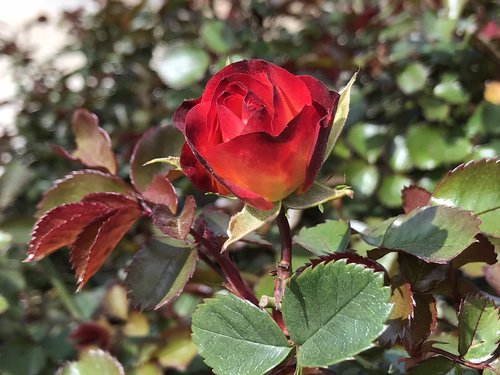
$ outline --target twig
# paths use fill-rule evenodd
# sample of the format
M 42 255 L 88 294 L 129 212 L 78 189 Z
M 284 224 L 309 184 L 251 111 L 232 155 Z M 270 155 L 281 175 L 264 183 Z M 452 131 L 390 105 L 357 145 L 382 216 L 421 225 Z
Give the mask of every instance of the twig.
M 276 278 L 274 281 L 274 295 L 277 308 L 281 309 L 281 301 L 285 290 L 286 282 L 291 277 L 292 257 L 292 238 L 289 223 L 284 211 L 281 211 L 279 215 L 277 216 L 276 221 L 280 234 L 281 246 L 281 253 L 280 260 L 277 265 Z

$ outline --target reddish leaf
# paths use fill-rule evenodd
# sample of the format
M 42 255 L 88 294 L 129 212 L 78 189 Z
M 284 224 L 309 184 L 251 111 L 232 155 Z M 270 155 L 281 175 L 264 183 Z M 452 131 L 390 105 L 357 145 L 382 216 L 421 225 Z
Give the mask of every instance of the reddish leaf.
M 178 202 L 176 193 L 172 185 L 168 179 L 164 175 L 158 174 L 152 179 L 154 180 L 150 183 L 142 194 L 145 199 L 150 202 L 157 204 L 163 205 L 169 208 L 172 214 L 176 214 Z
M 430 294 L 414 294 L 413 298 L 415 302 L 414 316 L 410 319 L 408 328 L 405 332 L 403 339 L 403 343 L 407 351 L 412 357 L 420 355 L 422 351 L 422 345 L 429 336 L 431 332 L 434 328 L 437 322 L 437 310 L 435 298 Z
M 110 329 L 100 324 L 92 322 L 87 322 L 81 324 L 75 329 L 71 332 L 70 337 L 74 342 L 77 349 L 82 349 L 89 346 L 97 346 L 104 350 L 108 350 L 111 345 L 111 341 L 112 337 Z
M 118 193 L 113 193 L 100 192 L 96 193 L 91 193 L 85 196 L 80 202 L 95 202 L 103 204 L 111 208 L 123 208 L 128 207 L 138 209 L 140 209 L 137 200 Z
M 132 183 L 138 191 L 144 191 L 152 181 L 154 176 L 158 174 L 166 175 L 172 169 L 168 165 L 157 163 L 145 166 L 143 165 L 152 159 L 170 156 L 179 156 L 181 148 L 184 142 L 184 136 L 174 127 L 169 125 L 149 129 L 139 140 L 136 144 L 130 162 L 131 166 L 130 175 Z M 182 174 L 180 171 L 177 175 Z
M 393 304 L 392 310 L 387 322 L 388 327 L 379 338 L 379 341 L 383 344 L 389 343 L 391 345 L 401 340 L 404 336 L 410 324 L 410 319 L 414 318 L 414 307 L 415 303 L 410 284 L 398 276 L 391 280 L 393 290 L 390 302 Z
M 440 264 L 428 263 L 413 256 L 405 253 L 400 252 L 398 255 L 398 262 L 401 275 L 411 284 L 413 292 L 422 293 L 429 292 L 442 282 L 448 278 L 450 268 L 450 264 Z
M 36 216 L 39 217 L 44 213 L 55 207 L 65 204 L 79 201 L 88 194 L 96 192 L 110 192 L 121 193 L 129 195 L 133 194 L 131 187 L 118 177 L 93 170 L 84 170 L 74 172 L 55 182 L 52 188 L 45 192 L 43 199 L 38 203 L 37 208 Z
M 491 244 L 485 236 L 480 234 L 476 236 L 477 242 L 475 242 L 466 248 L 463 252 L 453 259 L 452 263 L 453 267 L 458 268 L 468 263 L 483 262 L 489 264 L 494 264 L 497 260 L 497 256 L 495 251 L 495 247 Z
M 113 174 L 117 173 L 117 166 L 116 159 L 112 150 L 111 141 L 107 132 L 103 129 L 99 127 L 98 119 L 96 115 L 84 109 L 79 109 L 74 112 L 72 120 L 72 126 L 76 144 L 76 150 L 71 154 L 59 146 L 52 146 L 55 152 L 71 160 L 78 161 L 90 168 L 96 168 L 103 169 Z
M 415 185 L 411 185 L 411 186 L 403 188 L 402 192 L 402 196 L 404 212 L 408 213 L 415 209 L 419 207 L 427 206 L 431 197 L 431 193 L 424 189 Z
M 115 209 L 116 211 L 104 221 L 97 220 L 84 230 L 77 239 L 71 248 L 71 261 L 76 272 L 78 287 L 79 291 L 86 283 L 90 277 L 94 275 L 104 262 L 107 256 L 117 245 L 122 238 L 142 213 L 138 208 L 126 207 L 124 208 Z
M 54 208 L 38 220 L 34 227 L 26 261 L 34 261 L 40 259 L 63 246 L 68 245 L 74 242 L 81 231 L 86 226 L 97 218 L 109 212 L 110 208 L 103 204 L 95 202 L 89 202 L 85 203 L 72 203 Z
M 500 263 L 495 263 L 497 264 L 490 265 L 485 267 L 484 270 L 485 278 L 489 285 L 491 286 L 498 296 L 500 296 Z
M 174 216 L 167 207 L 160 205 L 153 206 L 152 215 L 153 223 L 166 235 L 173 238 L 184 240 L 188 235 L 194 221 L 196 206 L 194 198 L 191 196 L 187 196 L 182 211 L 179 216 Z

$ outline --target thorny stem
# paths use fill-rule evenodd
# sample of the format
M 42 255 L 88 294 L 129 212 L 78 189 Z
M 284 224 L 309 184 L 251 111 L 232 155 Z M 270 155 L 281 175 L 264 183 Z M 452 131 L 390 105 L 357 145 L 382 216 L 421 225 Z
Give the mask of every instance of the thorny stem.
M 281 247 L 281 255 L 280 260 L 277 265 L 276 276 L 274 283 L 274 296 L 277 308 L 281 309 L 281 303 L 287 280 L 291 277 L 292 257 L 292 238 L 289 223 L 284 211 L 281 211 L 277 217 L 276 222 L 280 233 Z
M 239 295 L 240 297 L 245 299 L 258 306 L 258 300 L 243 280 L 239 271 L 234 263 L 225 255 L 221 254 L 221 249 L 215 246 L 202 235 L 192 228 L 190 233 L 198 243 L 204 247 L 215 259 L 218 264 L 221 268 L 225 279 L 235 293 Z
M 476 363 L 469 362 L 460 358 L 453 354 L 438 348 L 432 348 L 430 351 L 436 354 L 438 354 L 449 359 L 462 365 L 471 368 L 481 370 L 483 370 L 489 367 L 489 362 L 485 362 L 476 364 Z

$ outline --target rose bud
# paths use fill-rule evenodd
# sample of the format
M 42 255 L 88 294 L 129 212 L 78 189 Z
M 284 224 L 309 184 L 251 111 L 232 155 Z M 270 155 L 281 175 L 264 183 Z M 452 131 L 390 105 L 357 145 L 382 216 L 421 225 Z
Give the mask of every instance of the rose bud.
M 184 135 L 186 140 L 181 152 L 180 163 L 184 172 L 196 187 L 204 191 L 227 195 L 233 195 L 257 209 L 266 210 L 273 208 L 272 202 L 280 201 L 292 193 L 303 193 L 310 188 L 322 164 L 327 143 L 340 94 L 327 88 L 312 76 L 296 76 L 273 64 L 262 60 L 245 60 L 228 65 L 209 80 L 201 98 L 185 101 L 174 113 L 174 123 Z

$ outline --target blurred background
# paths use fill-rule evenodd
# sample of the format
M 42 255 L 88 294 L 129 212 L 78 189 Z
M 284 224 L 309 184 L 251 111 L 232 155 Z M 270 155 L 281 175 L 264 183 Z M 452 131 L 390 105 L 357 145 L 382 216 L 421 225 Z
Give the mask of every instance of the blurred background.
M 211 293 L 195 282 L 174 304 L 156 311 L 143 313 L 130 308 L 122 284 L 125 267 L 143 240 L 140 228 L 135 229 L 83 291 L 75 295 L 74 279 L 64 250 L 37 264 L 23 264 L 36 204 L 52 182 L 79 167 L 53 154 L 50 143 L 72 149 L 71 114 L 77 108 L 84 107 L 98 115 L 102 125 L 110 134 L 119 159 L 120 175 L 127 179 L 129 158 L 136 139 L 148 128 L 170 121 L 174 110 L 185 99 L 199 97 L 208 78 L 230 61 L 246 58 L 262 58 L 282 66 L 296 74 L 311 74 L 336 91 L 342 88 L 356 70 L 361 70 L 351 98 L 351 109 L 345 131 L 320 175 L 321 180 L 352 185 L 356 196 L 342 207 L 343 218 L 372 222 L 401 213 L 401 187 L 414 183 L 430 190 L 449 169 L 465 161 L 499 155 L 500 140 L 500 2 L 480 0 L 241 0 L 106 0 L 24 0 L 0 6 L 0 374 L 52 374 L 64 361 L 75 359 L 79 349 L 87 343 L 110 350 L 126 368 L 127 374 L 148 375 L 167 373 L 208 374 L 189 338 L 189 316 L 203 296 Z M 239 265 L 258 282 L 263 274 L 262 265 L 270 259 L 264 250 L 238 256 Z M 316 223 L 336 212 L 328 209 L 322 217 L 316 212 L 304 212 L 304 223 Z M 198 275 L 207 286 L 217 288 L 220 281 L 213 275 Z M 483 266 L 472 266 L 465 270 L 474 278 L 482 279 Z M 178 188 L 196 192 L 186 182 Z M 198 192 L 199 201 L 211 200 Z

